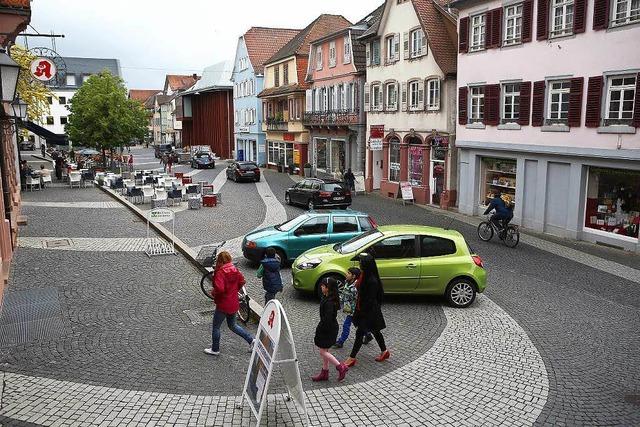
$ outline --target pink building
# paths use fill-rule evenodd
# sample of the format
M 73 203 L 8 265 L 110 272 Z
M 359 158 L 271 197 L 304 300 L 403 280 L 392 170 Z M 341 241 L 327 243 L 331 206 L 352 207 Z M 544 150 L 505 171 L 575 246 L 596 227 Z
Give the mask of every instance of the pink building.
M 640 2 L 636 0 L 591 0 L 489 1 L 457 0 L 451 5 L 459 9 L 458 106 L 457 146 L 459 150 L 459 208 L 462 213 L 481 215 L 489 197 L 499 192 L 509 194 L 515 199 L 514 222 L 534 230 L 571 238 L 599 242 L 640 252 L 638 233 L 640 226 L 640 37 Z

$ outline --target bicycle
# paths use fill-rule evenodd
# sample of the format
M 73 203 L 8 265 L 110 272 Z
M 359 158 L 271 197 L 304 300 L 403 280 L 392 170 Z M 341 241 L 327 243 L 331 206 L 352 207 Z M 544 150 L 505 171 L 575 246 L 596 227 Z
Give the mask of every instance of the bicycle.
M 211 267 L 213 271 L 209 271 L 202 276 L 200 283 L 201 290 L 207 298 L 214 300 L 214 296 L 212 292 L 213 288 L 213 278 L 215 271 L 215 261 L 217 258 L 218 250 L 227 242 L 223 240 L 223 242 L 215 246 L 211 257 L 207 257 L 201 264 L 205 267 Z M 238 292 L 239 306 L 238 317 L 245 325 L 248 321 L 250 316 L 250 309 L 249 304 L 250 298 L 244 285 Z
M 505 229 L 490 220 L 490 216 L 488 216 L 486 221 L 481 222 L 478 226 L 477 230 L 478 236 L 481 240 L 487 242 L 491 240 L 496 233 L 507 247 L 514 248 L 518 245 L 520 237 L 518 226 L 510 224 Z

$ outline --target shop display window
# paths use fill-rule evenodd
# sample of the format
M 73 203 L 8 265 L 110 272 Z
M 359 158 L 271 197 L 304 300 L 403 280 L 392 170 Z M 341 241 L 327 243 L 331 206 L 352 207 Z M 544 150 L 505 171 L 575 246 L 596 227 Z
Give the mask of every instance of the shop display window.
M 516 180 L 517 164 L 516 160 L 508 159 L 483 158 L 481 176 L 482 176 L 481 193 L 481 205 L 487 205 L 490 201 L 498 192 L 502 194 L 508 194 L 514 202 L 517 184 Z
M 637 239 L 639 235 L 640 221 L 640 171 L 600 168 L 591 167 L 589 171 L 587 188 L 585 218 L 585 227 L 592 229 Z
M 422 185 L 423 167 L 423 147 L 419 146 L 409 146 L 409 180 L 412 186 L 418 186 Z
M 389 148 L 389 181 L 395 182 L 399 182 L 400 176 L 400 142 L 396 139 L 390 141 Z

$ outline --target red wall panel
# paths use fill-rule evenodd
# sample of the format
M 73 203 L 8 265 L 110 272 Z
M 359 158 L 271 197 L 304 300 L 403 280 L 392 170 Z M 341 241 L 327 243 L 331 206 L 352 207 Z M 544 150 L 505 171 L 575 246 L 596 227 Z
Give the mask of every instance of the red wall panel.
M 201 145 L 208 145 L 215 154 L 224 159 L 230 158 L 233 145 L 233 99 L 231 90 L 221 90 L 192 96 L 192 120 L 183 120 L 183 143 L 188 146 Z

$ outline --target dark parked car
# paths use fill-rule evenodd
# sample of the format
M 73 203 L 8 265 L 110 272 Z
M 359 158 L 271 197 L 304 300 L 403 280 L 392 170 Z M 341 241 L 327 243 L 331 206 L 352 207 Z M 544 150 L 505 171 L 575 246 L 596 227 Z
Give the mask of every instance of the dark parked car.
M 215 160 L 212 155 L 208 152 L 198 152 L 191 158 L 191 167 L 195 169 L 208 168 L 215 168 Z
M 35 142 L 31 141 L 22 141 L 19 146 L 20 150 L 25 151 L 34 151 L 35 149 Z
M 351 205 L 352 201 L 351 196 L 351 192 L 342 182 L 331 179 L 314 179 L 302 180 L 292 187 L 286 190 L 285 195 L 285 200 L 287 204 L 296 204 L 305 206 L 310 210 L 320 207 L 338 207 L 344 209 Z
M 226 178 L 237 182 L 242 180 L 247 181 L 259 182 L 261 175 L 260 168 L 256 164 L 252 162 L 238 161 L 239 162 L 234 162 L 229 165 L 226 171 Z
M 163 143 L 156 146 L 155 147 L 155 157 L 159 159 L 160 158 L 161 158 L 163 154 L 168 154 L 172 152 L 173 151 L 173 147 L 171 144 L 167 143 Z

